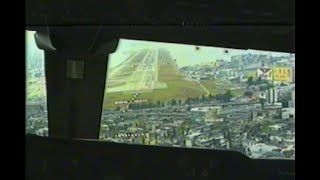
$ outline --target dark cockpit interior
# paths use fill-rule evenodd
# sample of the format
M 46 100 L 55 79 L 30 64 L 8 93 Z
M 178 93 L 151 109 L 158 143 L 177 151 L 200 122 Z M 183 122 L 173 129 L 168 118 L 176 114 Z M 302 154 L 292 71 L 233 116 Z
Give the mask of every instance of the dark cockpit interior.
M 295 179 L 295 28 L 294 1 L 285 0 L 242 1 L 238 0 L 218 1 L 199 0 L 195 1 L 150 1 L 146 0 L 132 1 L 125 0 L 113 1 L 54 1 L 26 0 L 26 23 L 25 27 L 26 61 L 26 179 L 115 179 L 119 180 L 138 179 Z

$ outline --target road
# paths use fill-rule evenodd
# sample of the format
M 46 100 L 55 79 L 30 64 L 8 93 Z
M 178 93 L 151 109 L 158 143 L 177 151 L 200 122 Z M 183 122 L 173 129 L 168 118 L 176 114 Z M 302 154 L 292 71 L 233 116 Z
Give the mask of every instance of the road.
M 178 115 L 183 114 L 188 115 L 188 112 L 163 112 L 165 113 L 158 112 L 162 110 L 163 111 L 175 109 L 179 110 L 183 110 L 187 107 L 184 105 L 177 105 L 175 106 L 165 107 L 159 108 L 143 109 L 139 109 L 126 112 L 123 114 L 127 114 L 128 113 L 132 115 L 133 114 L 155 115 Z M 228 110 L 233 111 L 236 109 L 246 109 L 241 107 L 241 106 L 250 105 L 260 104 L 261 103 L 254 102 L 242 103 L 230 102 L 228 103 L 210 103 L 204 104 L 204 103 L 200 105 L 198 104 L 194 104 L 190 106 L 193 107 L 199 107 L 218 106 L 228 106 L 230 107 L 224 110 L 230 111 Z M 106 111 L 103 113 L 112 114 L 118 114 L 122 112 L 118 111 Z
M 165 116 L 182 116 L 184 117 L 189 115 L 189 113 L 184 113 L 186 112 L 180 113 L 182 112 L 177 113 L 171 112 L 164 113 L 158 112 L 148 112 L 144 114 L 150 116 L 151 116 L 155 115 L 153 116 L 160 116 L 158 115 Z M 129 111 L 129 112 L 122 114 L 125 115 L 130 115 L 130 116 L 134 114 L 135 116 L 136 114 L 136 112 L 134 111 Z
M 210 92 L 205 86 L 204 87 L 200 81 L 196 81 L 200 86 L 201 87 L 206 91 L 207 95 L 207 97 L 210 93 Z

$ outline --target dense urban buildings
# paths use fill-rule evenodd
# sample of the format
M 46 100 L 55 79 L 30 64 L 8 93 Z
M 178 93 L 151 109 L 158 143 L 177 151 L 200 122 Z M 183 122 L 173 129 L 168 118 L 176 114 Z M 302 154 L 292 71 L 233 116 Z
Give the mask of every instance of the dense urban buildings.
M 111 74 L 107 78 L 105 100 L 100 135 L 100 139 L 117 142 L 128 143 L 181 147 L 216 149 L 231 149 L 239 151 L 253 158 L 295 158 L 295 112 L 294 55 L 285 53 L 279 54 L 273 52 L 263 53 L 256 51 L 252 52 L 244 50 L 238 51 L 236 55 L 223 56 L 215 57 L 214 53 L 210 54 L 210 60 L 199 63 L 181 63 L 181 59 L 177 58 L 177 53 L 183 53 L 183 48 L 179 49 L 172 46 L 185 46 L 175 44 L 170 47 L 158 45 L 150 46 L 151 42 L 135 52 L 119 65 L 108 69 Z M 201 58 L 201 47 L 196 51 L 199 55 L 199 62 Z M 126 81 L 128 79 L 140 86 L 134 86 Z M 159 89 L 155 84 L 166 84 Z M 221 48 L 216 48 L 215 51 L 225 51 Z M 117 61 L 112 57 L 109 61 Z M 136 76 L 139 71 L 140 77 Z
M 193 48 L 196 46 L 125 40 L 127 44 L 122 40 L 116 53 L 109 57 L 109 67 L 106 83 L 100 133 L 100 139 L 115 142 L 178 147 L 216 149 L 229 149 L 239 151 L 253 158 L 295 158 L 295 55 L 293 54 L 247 50 L 235 50 L 229 49 L 227 54 L 224 48 L 203 47 Z M 27 62 L 32 61 L 28 66 L 27 103 L 27 133 L 32 133 L 40 135 L 47 135 L 47 116 L 44 73 L 41 57 L 33 53 L 32 58 L 27 58 Z

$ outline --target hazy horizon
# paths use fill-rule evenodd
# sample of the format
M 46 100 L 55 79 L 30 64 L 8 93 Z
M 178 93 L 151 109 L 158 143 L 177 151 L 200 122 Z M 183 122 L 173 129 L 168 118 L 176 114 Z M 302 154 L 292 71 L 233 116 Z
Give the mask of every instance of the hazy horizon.
M 212 62 L 219 59 L 223 59 L 230 62 L 232 56 L 243 54 L 259 54 L 263 55 L 282 56 L 287 56 L 291 54 L 291 53 L 276 52 L 256 50 L 248 49 L 249 50 L 241 49 L 237 49 L 218 47 L 203 46 L 195 45 L 183 44 L 171 43 L 157 42 L 136 40 L 120 39 L 118 46 L 115 53 L 109 55 L 109 67 L 111 68 L 116 66 L 125 60 L 131 53 L 141 49 L 152 48 L 165 48 L 170 51 L 172 58 L 177 60 L 177 64 L 180 66 L 194 65 L 203 63 Z M 229 50 L 226 55 L 225 50 Z M 196 47 L 199 47 L 199 50 L 196 50 Z

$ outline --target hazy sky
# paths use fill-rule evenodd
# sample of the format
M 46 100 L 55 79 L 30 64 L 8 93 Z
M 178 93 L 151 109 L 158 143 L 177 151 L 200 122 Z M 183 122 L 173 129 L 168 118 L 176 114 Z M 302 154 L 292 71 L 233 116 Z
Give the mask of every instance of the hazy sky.
M 129 40 L 125 39 L 121 39 L 119 43 L 118 47 L 115 53 L 111 54 L 109 57 L 109 67 L 113 67 L 117 65 L 127 58 L 132 52 L 142 49 L 147 48 L 165 48 L 169 50 L 173 58 L 177 60 L 178 65 L 183 66 L 188 65 L 201 64 L 199 63 L 214 61 L 218 59 L 230 60 L 232 56 L 240 54 L 244 54 L 248 53 L 255 54 L 265 54 L 269 55 L 271 52 L 264 51 L 250 50 L 246 51 L 246 50 L 235 49 L 214 47 L 204 46 L 197 46 L 201 48 L 199 50 L 195 50 L 196 45 L 190 45 L 170 43 L 166 43 L 146 41 Z M 272 52 L 272 56 L 278 56 L 287 55 L 290 53 L 280 53 Z M 228 50 L 228 54 L 225 53 L 225 50 Z
M 35 32 L 33 31 L 26 31 L 25 38 L 26 42 L 25 43 L 26 52 L 25 57 L 27 62 L 39 60 L 43 60 L 44 56 L 44 52 L 37 47 L 34 37 Z
M 37 49 L 34 37 L 34 33 L 36 32 L 30 31 L 26 31 L 25 38 L 26 42 L 25 45 L 26 51 L 27 52 L 29 52 L 35 50 L 36 47 Z M 28 54 L 26 53 L 26 58 Z

